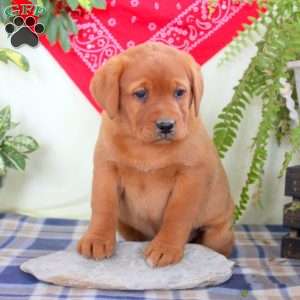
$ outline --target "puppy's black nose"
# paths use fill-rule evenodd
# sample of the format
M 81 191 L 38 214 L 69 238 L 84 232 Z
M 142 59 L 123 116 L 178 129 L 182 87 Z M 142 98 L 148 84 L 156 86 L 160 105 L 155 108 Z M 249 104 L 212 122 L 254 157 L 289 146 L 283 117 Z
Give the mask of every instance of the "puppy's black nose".
M 161 119 L 157 121 L 156 122 L 156 126 L 159 130 L 162 133 L 167 134 L 171 132 L 175 125 L 175 121 L 171 119 Z

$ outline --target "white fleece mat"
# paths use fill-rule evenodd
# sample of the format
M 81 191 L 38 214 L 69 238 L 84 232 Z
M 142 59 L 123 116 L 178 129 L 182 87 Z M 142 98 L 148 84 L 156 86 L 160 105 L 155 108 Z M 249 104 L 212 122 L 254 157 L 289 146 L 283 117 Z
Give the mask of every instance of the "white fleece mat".
M 210 286 L 220 284 L 228 280 L 232 274 L 233 262 L 221 255 L 205 247 L 194 244 L 186 244 L 184 257 L 178 264 L 160 268 L 151 268 L 145 261 L 143 255 L 143 250 L 147 243 L 131 242 L 119 242 L 115 253 L 111 258 L 99 261 L 88 259 L 81 256 L 75 252 L 60 251 L 44 256 L 28 260 L 21 265 L 21 269 L 25 272 L 30 273 L 40 280 L 58 285 L 85 288 L 124 290 L 174 289 L 181 289 Z

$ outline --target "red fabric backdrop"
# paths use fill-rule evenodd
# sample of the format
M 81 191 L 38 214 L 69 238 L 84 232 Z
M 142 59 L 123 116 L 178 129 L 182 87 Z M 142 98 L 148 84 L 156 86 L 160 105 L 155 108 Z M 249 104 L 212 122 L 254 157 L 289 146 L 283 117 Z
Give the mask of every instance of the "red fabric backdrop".
M 248 22 L 248 16 L 257 16 L 256 5 L 248 5 L 245 1 L 229 0 L 221 0 L 217 1 L 214 13 L 210 16 L 206 0 L 107 0 L 107 10 L 94 10 L 90 13 L 74 14 L 73 18 L 77 24 L 79 31 L 77 35 L 72 37 L 72 50 L 65 54 L 59 45 L 50 46 L 45 36 L 41 37 L 42 43 L 60 64 L 97 110 L 101 110 L 97 103 L 92 99 L 88 88 L 90 79 L 93 73 L 104 61 L 130 47 L 148 40 L 162 42 L 173 46 L 191 53 L 200 64 L 204 63 L 232 40 L 238 30 L 242 28 L 242 23 Z M 29 0 L 14 0 L 20 3 Z

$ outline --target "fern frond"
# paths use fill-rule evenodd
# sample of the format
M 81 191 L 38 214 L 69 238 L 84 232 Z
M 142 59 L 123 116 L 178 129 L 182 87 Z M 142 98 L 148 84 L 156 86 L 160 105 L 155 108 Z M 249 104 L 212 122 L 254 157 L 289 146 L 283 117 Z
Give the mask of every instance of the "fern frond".
M 266 24 L 269 17 L 265 12 L 259 11 L 257 18 L 250 16 L 248 19 L 248 23 L 243 24 L 242 30 L 238 31 L 236 36 L 233 40 L 227 47 L 219 63 L 219 66 L 223 65 L 228 62 L 241 53 L 243 49 L 253 44 L 257 41 L 263 38 L 266 30 Z
M 267 87 L 265 83 L 266 79 L 265 71 L 265 67 L 268 61 L 265 52 L 266 52 L 265 48 L 272 35 L 272 30 L 270 29 L 266 32 L 265 41 L 257 43 L 258 52 L 256 56 L 252 58 L 251 62 L 244 74 L 238 85 L 234 88 L 235 90 L 232 100 L 221 112 L 218 117 L 219 121 L 214 128 L 214 135 L 213 139 L 220 157 L 224 158 L 225 154 L 232 145 L 237 135 L 240 123 L 243 117 L 244 112 L 247 106 L 255 96 L 263 96 L 267 91 Z
M 267 147 L 276 119 L 278 115 L 278 107 L 277 102 L 273 100 L 265 104 L 263 110 L 262 119 L 260 123 L 256 137 L 256 142 L 251 164 L 247 175 L 247 179 L 245 184 L 242 189 L 239 202 L 236 206 L 235 211 L 235 221 L 238 221 L 247 208 L 250 197 L 249 192 L 250 186 L 257 183 L 262 180 L 262 177 L 267 156 Z
M 239 219 L 246 209 L 250 200 L 250 188 L 257 184 L 262 185 L 265 164 L 268 154 L 267 146 L 272 133 L 277 135 L 279 143 L 284 135 L 290 136 L 290 142 L 292 149 L 285 154 L 285 159 L 283 163 L 283 171 L 287 167 L 293 156 L 300 148 L 300 130 L 291 129 L 289 115 L 287 109 L 284 105 L 280 92 L 281 86 L 280 79 L 285 78 L 292 83 L 292 78 L 291 73 L 287 70 L 286 65 L 288 61 L 300 59 L 300 3 L 290 0 L 282 1 L 274 0 L 262 1 L 269 13 L 266 17 L 257 21 L 261 25 L 265 26 L 266 30 L 261 40 L 256 44 L 257 48 L 257 52 L 236 88 L 231 102 L 223 109 L 218 118 L 218 122 L 214 128 L 214 140 L 217 150 L 222 158 L 232 145 L 237 136 L 239 126 L 248 105 L 256 95 L 262 100 L 262 116 L 256 136 L 253 139 L 252 152 L 253 150 L 252 158 L 245 183 L 240 194 L 240 199 L 236 207 L 235 213 L 236 221 Z M 242 35 L 242 40 L 246 37 Z
M 300 151 L 300 125 L 297 126 L 299 127 L 296 127 L 291 130 L 290 137 L 290 142 L 292 147 L 291 150 L 286 152 L 284 156 L 284 160 L 278 177 L 281 178 L 292 160 L 295 154 Z
M 221 65 L 231 60 L 239 54 L 246 47 L 253 44 L 257 40 L 263 39 L 266 29 L 270 27 L 275 23 L 283 23 L 291 18 L 294 18 L 296 13 L 299 11 L 299 2 L 290 0 L 285 1 L 277 0 L 267 0 L 269 1 L 261 0 L 251 0 L 250 3 L 256 3 L 258 13 L 258 17 L 254 17 L 250 16 L 248 19 L 248 23 L 243 24 L 243 29 L 237 33 L 237 35 L 230 44 L 225 51 L 223 56 L 219 63 Z

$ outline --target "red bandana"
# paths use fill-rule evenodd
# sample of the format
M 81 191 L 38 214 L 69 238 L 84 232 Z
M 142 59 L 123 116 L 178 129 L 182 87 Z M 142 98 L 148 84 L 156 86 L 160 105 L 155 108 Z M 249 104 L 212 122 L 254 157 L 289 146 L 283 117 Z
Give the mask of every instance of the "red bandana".
M 65 70 L 94 106 L 99 110 L 99 106 L 92 98 L 88 90 L 89 82 L 93 73 L 104 61 L 130 47 L 146 41 L 160 41 L 191 53 L 201 65 L 230 42 L 243 23 L 248 22 L 248 16 L 257 16 L 256 5 L 248 5 L 246 1 L 228 0 L 219 0 L 212 15 L 210 17 L 207 0 L 107 0 L 107 10 L 94 10 L 90 13 L 72 14 L 79 30 L 78 35 L 72 37 L 72 50 L 65 54 L 58 45 L 51 47 L 45 37 L 40 38 L 43 44 Z M 25 0 L 17 0 L 21 2 Z

